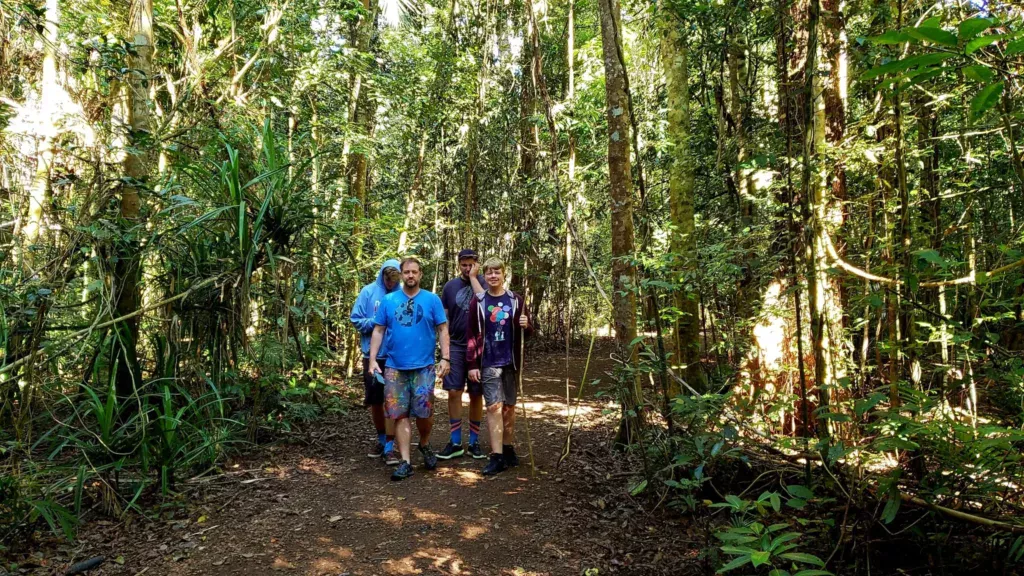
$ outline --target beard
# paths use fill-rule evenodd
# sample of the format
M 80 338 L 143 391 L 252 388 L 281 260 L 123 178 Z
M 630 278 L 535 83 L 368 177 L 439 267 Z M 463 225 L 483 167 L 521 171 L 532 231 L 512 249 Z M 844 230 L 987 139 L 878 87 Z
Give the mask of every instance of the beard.
M 404 285 L 409 288 L 414 288 L 418 286 L 419 284 L 419 279 L 411 278 L 405 278 L 407 279 L 403 279 Z

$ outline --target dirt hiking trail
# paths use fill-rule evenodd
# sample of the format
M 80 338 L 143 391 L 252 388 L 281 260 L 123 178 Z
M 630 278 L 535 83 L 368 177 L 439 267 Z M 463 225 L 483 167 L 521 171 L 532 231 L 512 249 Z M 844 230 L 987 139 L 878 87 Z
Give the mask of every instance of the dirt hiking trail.
M 681 559 L 692 555 L 683 525 L 675 526 L 659 512 L 651 515 L 629 499 L 626 473 L 607 449 L 619 415 L 613 404 L 586 391 L 575 421 L 572 454 L 556 469 L 566 430 L 564 353 L 529 355 L 524 374 L 525 398 L 537 472 L 531 479 L 525 423 L 519 410 L 517 450 L 522 464 L 490 479 L 479 474 L 487 462 L 467 457 L 440 463 L 435 472 L 424 471 L 419 453 L 413 449 L 415 476 L 399 483 L 389 480 L 390 468 L 366 455 L 371 434 L 367 413 L 358 407 L 299 436 L 302 440 L 261 449 L 225 467 L 225 474 L 191 482 L 192 503 L 160 522 L 137 520 L 130 527 L 99 521 L 83 528 L 80 540 L 65 549 L 66 559 L 36 573 L 63 574 L 70 562 L 103 555 L 107 562 L 87 574 L 251 576 L 277 574 L 375 576 L 434 574 L 532 576 L 596 574 L 683 574 Z M 448 440 L 447 396 L 439 387 L 431 445 L 438 451 Z M 596 350 L 587 379 L 608 378 L 611 362 Z M 573 380 L 578 383 L 587 359 L 585 354 L 570 357 Z M 488 448 L 485 424 L 481 426 L 481 446 Z

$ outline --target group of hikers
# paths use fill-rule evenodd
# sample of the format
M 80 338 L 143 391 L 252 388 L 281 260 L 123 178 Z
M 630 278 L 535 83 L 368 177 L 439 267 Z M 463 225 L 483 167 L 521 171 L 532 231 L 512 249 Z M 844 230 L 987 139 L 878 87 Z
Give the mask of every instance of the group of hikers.
M 493 256 L 480 265 L 478 252 L 466 248 L 458 253 L 459 275 L 446 283 L 440 296 L 421 288 L 422 264 L 416 257 L 385 260 L 375 281 L 363 287 L 352 308 L 351 321 L 361 335 L 365 399 L 377 436 L 367 456 L 382 459 L 390 466 L 395 466 L 390 479 L 398 481 L 413 476 L 410 419 L 415 417 L 424 469 L 435 470 L 438 459 L 449 460 L 468 455 L 476 459 L 487 459 L 480 446 L 479 435 L 485 403 L 490 444 L 489 461 L 481 473 L 490 477 L 519 464 L 515 449 L 515 409 L 518 393 L 518 373 L 522 368 L 524 339 L 533 332 L 533 320 L 521 296 L 505 288 L 506 264 Z M 448 394 L 450 440 L 441 452 L 435 454 L 429 442 L 433 424 L 434 391 L 438 377 Z M 463 393 L 469 390 L 469 441 L 464 445 L 462 409 Z M 435 359 L 436 348 L 440 347 L 440 357 Z

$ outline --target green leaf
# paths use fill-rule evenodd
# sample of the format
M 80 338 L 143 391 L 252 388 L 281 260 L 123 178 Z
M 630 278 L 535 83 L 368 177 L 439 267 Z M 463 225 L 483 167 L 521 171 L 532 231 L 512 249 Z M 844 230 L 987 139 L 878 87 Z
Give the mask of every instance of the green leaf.
M 718 569 L 717 573 L 723 573 L 745 565 L 751 562 L 751 557 L 748 555 L 747 555 L 736 558 L 722 567 Z
M 921 250 L 914 252 L 918 257 L 930 263 L 937 265 L 944 269 L 948 268 L 949 264 L 941 256 L 936 250 L 930 249 L 925 250 Z
M 910 36 L 906 32 L 894 30 L 890 30 L 880 35 L 868 38 L 868 41 L 873 44 L 889 45 L 900 44 L 910 40 Z
M 996 104 L 1003 91 L 1003 82 L 996 82 L 985 87 L 971 100 L 970 107 L 970 116 L 972 121 L 978 119 Z
M 908 29 L 907 32 L 913 38 L 920 40 L 952 47 L 957 46 L 958 41 L 955 35 L 938 27 L 921 26 L 921 27 Z
M 807 500 L 813 498 L 813 492 L 804 486 L 800 485 L 791 485 L 786 488 L 788 492 L 795 497 Z
M 833 573 L 824 570 L 814 569 L 807 570 L 802 570 L 792 575 L 794 576 L 834 576 Z
M 891 493 L 883 510 L 882 519 L 885 524 L 890 524 L 895 518 L 901 505 L 902 500 L 899 495 L 898 491 Z
M 989 28 L 993 25 L 993 20 L 988 18 L 972 18 L 965 20 L 958 25 L 958 34 L 961 39 L 966 39 L 975 37 L 981 32 Z
M 944 52 L 917 55 L 894 61 L 885 64 L 871 69 L 864 73 L 860 78 L 864 80 L 869 80 L 889 73 L 900 72 L 913 68 L 927 66 L 940 63 L 955 56 L 955 54 Z
M 787 501 L 787 506 L 796 509 L 801 509 L 806 507 L 807 502 L 804 500 L 796 498 L 793 498 Z
M 777 549 L 779 545 L 795 540 L 801 537 L 801 534 L 793 532 L 783 534 L 773 539 L 769 547 L 771 551 Z
M 990 35 L 972 39 L 967 45 L 964 52 L 969 55 L 996 42 L 1005 36 L 1001 34 L 994 35 Z
M 770 553 L 766 551 L 758 551 L 751 554 L 750 556 L 753 567 L 757 568 L 758 567 L 768 562 L 770 558 Z
M 1024 52 L 1024 39 L 1020 39 L 1009 43 L 1004 54 L 1008 57 Z
M 640 482 L 630 490 L 631 496 L 637 496 L 643 492 L 647 488 L 648 482 L 646 479 Z
M 795 552 L 790 553 L 785 553 L 778 556 L 796 562 L 811 564 L 824 567 L 825 563 L 819 558 L 811 554 Z
M 756 551 L 752 548 L 746 547 L 742 547 L 732 546 L 726 545 L 721 547 L 721 550 L 729 554 L 738 555 L 748 555 Z
M 963 71 L 966 77 L 974 81 L 981 83 L 986 83 L 991 82 L 995 75 L 991 68 L 983 65 L 976 65 L 963 68 Z
M 773 492 L 770 496 L 770 502 L 773 509 L 778 513 L 781 509 L 781 500 L 778 494 Z

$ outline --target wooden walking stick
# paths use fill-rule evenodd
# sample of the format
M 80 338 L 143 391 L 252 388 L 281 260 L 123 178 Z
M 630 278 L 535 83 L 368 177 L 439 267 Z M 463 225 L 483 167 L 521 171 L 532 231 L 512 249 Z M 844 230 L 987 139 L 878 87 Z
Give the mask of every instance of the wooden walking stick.
M 535 477 L 536 471 L 530 427 L 529 415 L 526 408 L 523 381 L 524 366 L 523 366 L 525 342 L 525 328 L 519 327 L 522 333 L 520 338 L 519 355 L 518 386 L 520 400 L 519 401 L 522 407 L 523 417 L 526 426 L 526 430 L 531 471 L 531 478 Z M 523 309 L 522 314 L 527 317 L 527 321 L 529 324 L 529 317 L 526 313 L 527 307 L 527 296 L 524 289 L 523 300 Z

